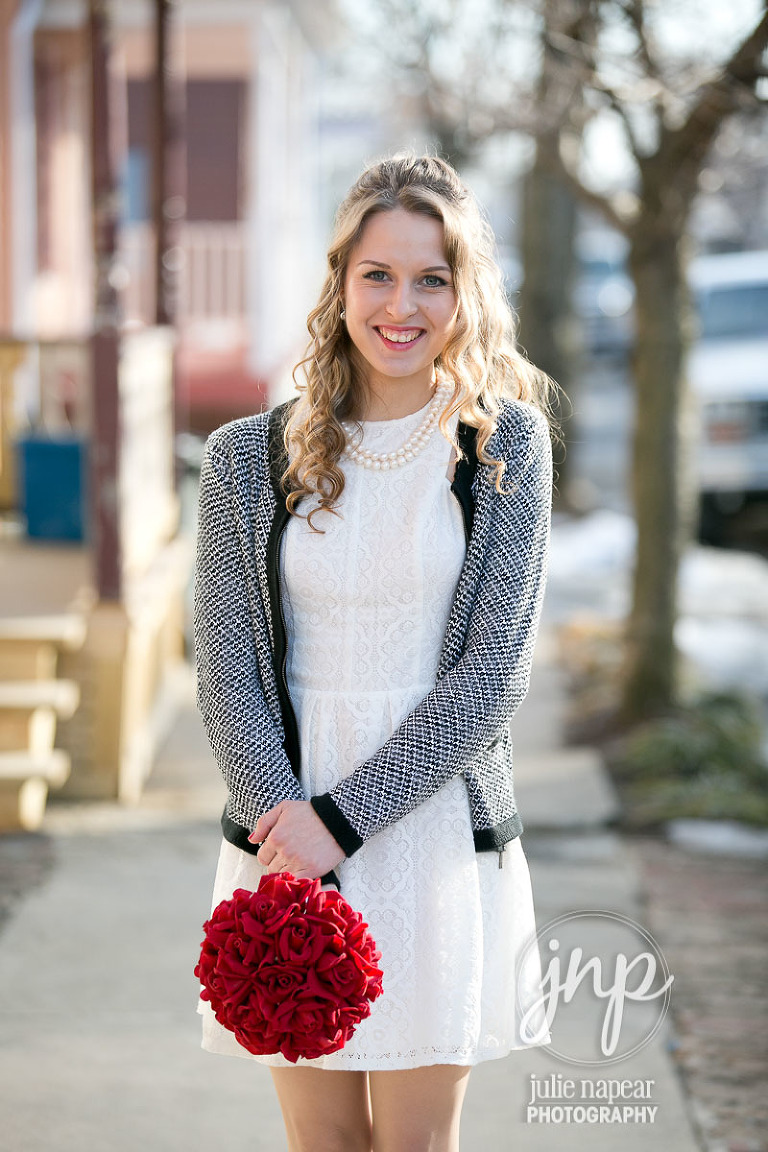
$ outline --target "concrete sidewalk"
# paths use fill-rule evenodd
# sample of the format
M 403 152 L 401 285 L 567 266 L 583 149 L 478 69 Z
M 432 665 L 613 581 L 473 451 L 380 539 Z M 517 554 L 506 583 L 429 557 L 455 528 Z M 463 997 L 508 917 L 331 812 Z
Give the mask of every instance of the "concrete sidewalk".
M 224 798 L 194 704 L 191 678 L 179 685 L 185 702 L 139 808 L 53 806 L 45 822 L 55 861 L 45 881 L 18 903 L 0 938 L 0 1090 L 2 1102 L 1 1147 L 12 1152 L 179 1152 L 224 1147 L 230 1152 L 282 1152 L 286 1147 L 281 1117 L 267 1069 L 243 1062 L 201 1052 L 193 971 L 207 909 L 219 843 L 218 817 Z M 544 1048 L 522 1051 L 473 1069 L 463 1116 L 462 1152 L 496 1149 L 623 1151 L 656 1148 L 693 1152 L 697 1146 L 663 1029 L 635 1056 L 603 1070 L 573 1068 Z M 562 687 L 553 657 L 551 633 L 545 625 L 540 635 L 531 692 L 514 722 L 519 805 L 526 827 L 523 843 L 530 862 L 539 923 L 582 909 L 608 909 L 643 922 L 637 875 L 630 850 L 607 825 L 616 811 L 615 798 L 598 759 L 589 752 L 561 748 Z M 653 1080 L 654 1124 L 549 1124 L 524 1122 L 532 1075 Z

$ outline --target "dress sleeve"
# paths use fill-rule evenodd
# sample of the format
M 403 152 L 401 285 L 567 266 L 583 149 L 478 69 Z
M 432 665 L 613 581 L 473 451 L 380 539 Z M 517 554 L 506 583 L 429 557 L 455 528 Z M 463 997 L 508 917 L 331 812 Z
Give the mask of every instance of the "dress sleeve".
M 259 667 L 243 555 L 226 456 L 217 449 L 217 432 L 207 440 L 200 481 L 194 599 L 194 631 L 197 672 L 197 702 L 213 753 L 229 789 L 228 815 L 241 826 L 252 829 L 263 813 L 284 799 L 306 799 L 284 750 L 281 734 L 266 703 Z
M 533 652 L 546 582 L 552 491 L 552 453 L 548 422 L 539 411 L 526 404 L 527 417 L 503 428 L 499 419 L 497 453 L 508 464 L 501 483 L 506 490 L 514 481 L 510 495 L 491 494 L 491 519 L 476 600 L 471 611 L 464 651 L 454 668 L 440 678 L 426 697 L 409 713 L 384 745 L 332 790 L 311 800 L 313 807 L 349 857 L 379 830 L 399 820 L 434 793 L 486 747 L 517 709 L 528 691 Z

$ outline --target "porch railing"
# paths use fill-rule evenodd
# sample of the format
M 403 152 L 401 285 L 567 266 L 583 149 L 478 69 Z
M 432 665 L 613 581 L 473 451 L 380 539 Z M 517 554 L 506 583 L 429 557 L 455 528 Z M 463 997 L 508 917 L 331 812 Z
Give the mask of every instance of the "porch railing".
M 179 226 L 178 247 L 169 254 L 178 269 L 178 301 L 177 322 L 182 325 L 207 321 L 241 321 L 246 312 L 245 275 L 245 225 L 241 222 L 206 223 L 184 222 Z M 153 268 L 154 241 L 151 225 L 141 222 L 124 225 L 120 231 L 119 259 L 124 273 L 121 284 L 125 318 L 128 323 L 151 324 L 154 293 Z

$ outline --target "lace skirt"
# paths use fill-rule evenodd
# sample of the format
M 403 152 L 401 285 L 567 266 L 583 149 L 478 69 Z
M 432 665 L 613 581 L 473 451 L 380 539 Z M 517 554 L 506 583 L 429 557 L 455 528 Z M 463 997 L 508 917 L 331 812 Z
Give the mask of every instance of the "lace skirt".
M 504 1056 L 514 1049 L 549 1043 L 542 1010 L 534 1010 L 541 997 L 541 973 L 529 870 L 520 838 L 507 843 L 500 868 L 498 852 L 475 852 L 465 782 L 459 775 L 401 820 L 376 834 L 337 868 L 342 894 L 365 919 L 382 954 L 383 992 L 346 1046 L 338 1053 L 299 1063 L 330 1069 L 385 1070 L 440 1064 L 469 1065 Z M 314 701 L 305 694 L 300 706 L 303 765 L 314 765 L 314 779 L 303 779 L 306 796 L 323 792 L 336 784 L 338 757 L 328 756 L 328 771 L 324 771 L 321 749 L 338 748 L 337 737 L 363 703 L 319 691 Z M 255 889 L 264 870 L 255 857 L 223 841 L 216 875 L 212 908 L 239 887 Z M 294 1066 L 281 1055 L 253 1056 L 239 1045 L 232 1034 L 218 1024 L 208 1004 L 200 1000 L 204 1050 L 238 1056 L 272 1066 Z M 392 717 L 383 716 L 380 739 L 408 701 L 394 701 Z M 370 741 L 371 709 L 364 709 Z

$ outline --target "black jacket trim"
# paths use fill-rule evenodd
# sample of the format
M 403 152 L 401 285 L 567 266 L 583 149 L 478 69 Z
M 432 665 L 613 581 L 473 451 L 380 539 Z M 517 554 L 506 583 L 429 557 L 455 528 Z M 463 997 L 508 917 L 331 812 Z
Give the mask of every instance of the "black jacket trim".
M 451 489 L 459 501 L 464 519 L 465 536 L 468 543 L 470 538 L 474 520 L 474 501 L 472 491 L 472 486 L 477 468 L 476 439 L 477 429 L 467 425 L 460 421 L 457 428 L 457 439 L 464 455 L 457 463 Z
M 331 834 L 349 858 L 361 847 L 364 842 L 328 793 L 311 797 L 310 803 Z
M 523 831 L 523 824 L 519 814 L 515 813 L 511 818 L 491 828 L 474 830 L 474 842 L 476 851 L 502 851 L 507 842 L 519 836 Z

